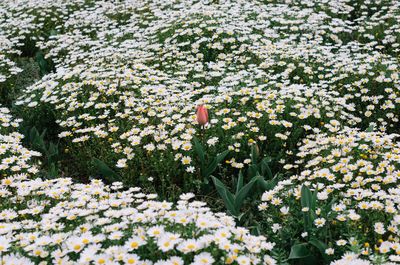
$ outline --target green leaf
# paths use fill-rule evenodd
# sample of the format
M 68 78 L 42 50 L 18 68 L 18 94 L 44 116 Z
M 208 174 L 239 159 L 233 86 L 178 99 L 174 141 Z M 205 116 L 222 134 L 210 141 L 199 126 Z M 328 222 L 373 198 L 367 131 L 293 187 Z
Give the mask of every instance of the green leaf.
M 245 215 L 245 213 L 240 213 L 237 217 L 238 221 L 242 221 L 241 220 Z
M 216 159 L 219 164 L 225 157 L 226 157 L 229 152 L 229 150 L 225 150 L 225 151 L 217 155 Z
M 238 216 L 239 214 L 235 207 L 234 202 L 235 199 L 234 198 L 233 194 L 227 190 L 226 186 L 217 178 L 213 176 L 212 175 L 212 179 L 216 188 L 226 207 L 231 214 L 235 216 Z
M 226 188 L 226 196 L 228 200 L 227 200 L 229 207 L 227 207 L 227 208 L 232 215 L 236 217 L 240 214 L 238 210 L 239 209 L 236 209 L 234 204 L 235 198 L 233 194 L 228 190 Z
M 43 139 L 44 139 L 47 129 L 44 129 L 42 133 L 40 134 L 40 138 Z
M 325 251 L 328 247 L 325 243 L 317 239 L 313 239 L 309 240 L 309 243 L 313 245 L 320 251 L 323 256 L 326 255 L 325 252 Z
M 304 131 L 304 129 L 300 127 L 301 128 L 298 128 L 295 130 L 294 131 L 291 135 L 291 139 L 293 139 L 298 140 L 296 139 L 300 138 Z
M 238 212 L 239 211 L 244 201 L 247 197 L 248 194 L 252 188 L 254 184 L 257 180 L 257 177 L 254 177 L 251 181 L 244 186 L 235 196 L 235 208 Z
M 325 212 L 329 212 L 331 210 L 332 206 L 336 201 L 337 200 L 336 198 L 332 198 L 332 199 L 326 206 L 325 204 L 324 210 Z
M 314 213 L 316 209 L 317 198 L 317 194 L 318 194 L 317 190 L 313 190 L 315 191 L 312 193 L 311 205 L 310 209 L 311 208 Z
M 268 164 L 271 160 L 272 159 L 265 157 L 267 158 L 262 159 L 261 164 L 261 171 L 263 176 L 265 176 L 265 174 L 267 174 L 267 178 L 272 180 L 273 176 L 272 172 Z
M 57 174 L 58 171 L 55 163 L 51 163 L 49 167 L 48 174 L 48 175 L 50 178 L 54 178 L 58 175 Z
M 257 185 L 260 189 L 264 191 L 269 189 L 270 186 L 267 180 L 266 182 L 263 177 L 260 175 L 259 175 L 255 177 L 257 177 Z
M 49 33 L 49 36 L 53 36 L 58 34 L 58 31 L 55 29 L 51 29 Z
M 40 139 L 39 133 L 35 127 L 32 127 L 30 131 L 29 136 L 31 142 L 34 147 L 38 147 L 37 146 L 39 143 L 36 142 Z
M 102 161 L 96 158 L 93 158 L 92 161 L 98 173 L 111 182 L 119 181 L 121 180 L 120 176 L 109 167 Z
M 240 171 L 239 174 L 236 187 L 236 194 L 242 189 L 243 185 L 244 178 L 243 175 L 242 171 Z
M 301 205 L 304 209 L 306 207 L 310 209 L 306 212 L 303 212 L 304 223 L 304 227 L 307 232 L 309 228 L 310 229 L 312 223 L 311 212 L 315 213 L 312 211 L 312 207 L 313 201 L 312 203 L 313 197 L 313 196 L 310 190 L 307 186 L 303 185 L 301 189 Z
M 258 156 L 257 148 L 255 144 L 254 143 L 251 147 L 251 156 L 252 164 L 257 164 Z
M 46 147 L 42 136 L 37 133 L 36 132 L 33 141 L 33 146 L 43 152 L 46 152 Z
M 256 225 L 254 225 L 248 228 L 252 229 L 251 230 L 251 234 L 258 236 L 262 234 L 260 226 L 261 225 L 256 222 Z
M 58 147 L 58 145 L 53 144 L 55 143 L 50 142 L 46 153 L 47 159 L 50 162 L 48 163 L 53 163 L 57 162 L 58 159 L 57 158 L 59 154 Z
M 202 174 L 203 178 L 207 178 L 214 172 L 218 165 L 218 163 L 216 159 L 217 158 L 214 158 L 205 170 L 202 171 Z
M 194 150 L 198 156 L 200 160 L 202 167 L 204 166 L 205 162 L 205 157 L 204 150 L 201 144 L 196 137 L 195 139 L 194 137 Z
M 35 133 L 36 135 L 37 131 L 35 127 L 32 127 L 29 132 L 29 137 L 30 141 L 34 141 L 33 140 L 35 137 Z
M 229 152 L 229 150 L 227 150 L 219 154 L 215 157 L 207 168 L 202 174 L 204 178 L 206 178 L 210 176 L 215 170 L 220 162 L 224 159 Z
M 264 176 L 258 175 L 257 178 L 257 187 L 261 189 L 263 191 L 270 190 L 274 188 L 278 182 L 280 176 L 281 175 L 277 174 L 273 178 L 267 181 L 262 177 Z
M 35 127 L 32 127 L 30 131 L 30 140 L 32 144 L 35 148 L 39 149 L 44 152 L 46 151 L 46 147 L 44 142 L 44 138 L 46 131 L 45 129 L 40 135 L 39 132 Z
M 375 126 L 374 125 L 370 125 L 366 130 L 366 132 L 373 132 L 375 130 Z
M 305 258 L 309 256 L 310 256 L 310 252 L 307 248 L 307 243 L 300 243 L 302 244 L 297 244 L 293 245 L 290 252 L 288 260 L 289 259 L 300 259 Z
M 48 150 L 48 154 L 50 155 L 54 155 L 58 154 L 58 146 L 53 143 L 54 142 L 50 142 L 49 145 Z
M 310 242 L 309 243 L 316 247 L 320 252 L 323 258 L 327 263 L 329 259 L 329 258 L 325 251 L 328 247 L 325 243 L 317 239 L 312 239 L 308 241 Z
M 248 176 L 251 177 L 251 178 L 257 176 L 255 175 L 259 175 L 258 169 L 257 165 L 252 164 L 252 165 L 249 166 L 248 171 Z
M 42 51 L 38 51 L 35 55 L 35 59 L 40 69 L 40 73 L 43 75 L 44 75 L 50 72 L 50 68 L 47 61 L 46 60 Z
M 307 208 L 311 209 L 313 197 L 311 192 L 309 188 L 307 186 L 303 185 L 301 189 L 301 203 L 302 207 L 309 207 Z

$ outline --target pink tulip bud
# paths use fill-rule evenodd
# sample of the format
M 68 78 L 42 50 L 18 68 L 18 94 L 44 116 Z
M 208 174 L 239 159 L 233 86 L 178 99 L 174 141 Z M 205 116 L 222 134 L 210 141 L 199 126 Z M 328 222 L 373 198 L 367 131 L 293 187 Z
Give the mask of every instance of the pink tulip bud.
M 197 105 L 197 109 L 196 113 L 197 117 L 197 121 L 200 125 L 204 125 L 208 123 L 208 113 L 207 108 L 203 105 L 199 105 L 198 107 Z

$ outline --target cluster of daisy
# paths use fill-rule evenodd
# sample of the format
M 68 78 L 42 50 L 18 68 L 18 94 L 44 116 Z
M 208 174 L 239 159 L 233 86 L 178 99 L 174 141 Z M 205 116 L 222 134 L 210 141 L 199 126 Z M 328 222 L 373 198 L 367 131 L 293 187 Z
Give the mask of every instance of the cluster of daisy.
M 270 147 L 269 153 L 279 152 L 277 161 L 292 151 L 294 144 L 308 132 L 330 131 L 335 132 L 346 126 L 368 127 L 373 124 L 382 131 L 396 131 L 399 118 L 399 83 L 397 58 L 356 40 L 342 41 L 338 44 L 332 34 L 342 32 L 353 34 L 359 27 L 347 22 L 342 16 L 351 9 L 345 2 L 331 6 L 324 1 L 309 3 L 291 1 L 280 5 L 243 1 L 224 1 L 220 3 L 160 1 L 122 1 L 113 3 L 98 1 L 73 11 L 65 20 L 60 33 L 36 43 L 56 64 L 57 72 L 49 75 L 25 90 L 17 104 L 26 107 L 48 106 L 57 113 L 57 121 L 63 130 L 58 134 L 68 142 L 69 150 L 79 157 L 88 157 L 92 150 L 98 150 L 102 160 L 121 169 L 124 175 L 139 172 L 144 175 L 158 173 L 149 171 L 148 163 L 173 164 L 170 176 L 181 170 L 182 174 L 195 173 L 195 158 L 192 149 L 193 137 L 204 137 L 204 143 L 209 143 L 211 156 L 227 149 L 232 151 L 227 163 L 235 168 L 243 168 L 249 160 L 249 145 L 255 143 L 262 147 Z M 194 113 L 197 104 L 206 104 L 210 111 L 211 120 L 202 133 L 196 123 Z M 397 14 L 390 8 L 389 16 L 395 19 Z
M 321 238 L 328 241 L 325 233 L 329 230 L 329 240 L 325 254 L 334 256 L 342 254 L 351 249 L 358 255 L 368 258 L 377 255 L 398 263 L 400 259 L 400 235 L 399 231 L 400 219 L 399 207 L 400 151 L 399 135 L 373 132 L 363 132 L 353 129 L 347 128 L 335 134 L 318 134 L 305 139 L 297 155 L 300 159 L 295 162 L 303 165 L 301 173 L 281 182 L 273 189 L 264 193 L 262 197 L 263 203 L 259 205 L 259 209 L 265 212 L 266 220 L 280 225 L 274 231 L 285 231 L 285 227 L 293 224 L 291 219 L 296 217 L 301 220 L 304 214 L 310 213 L 313 223 L 308 231 L 301 225 L 296 233 L 300 240 L 307 241 L 308 238 Z M 311 209 L 303 204 L 304 196 L 302 192 L 302 186 L 307 186 L 315 195 L 315 209 Z
M 335 1 L 317 0 L 223 0 L 219 1 L 175 0 L 84 0 L 16 0 L 0 2 L 0 85 L 20 72 L 14 60 L 17 55 L 32 56 L 29 52 L 42 51 L 57 69 L 25 89 L 15 104 L 23 117 L 29 116 L 33 108 L 50 110 L 61 129 L 57 133 L 79 169 L 88 167 L 93 156 L 118 169 L 125 185 L 144 185 L 151 178 L 158 190 L 175 189 L 194 190 L 199 181 L 198 158 L 194 149 L 194 139 L 198 138 L 210 158 L 226 150 L 230 151 L 224 162 L 225 177 L 251 163 L 250 150 L 254 144 L 262 154 L 272 155 L 283 169 L 298 172 L 263 194 L 260 208 L 266 216 L 268 237 L 285 249 L 295 240 L 308 243 L 317 238 L 327 245 L 322 256 L 330 260 L 341 258 L 333 264 L 398 262 L 400 258 L 399 203 L 400 151 L 398 136 L 400 120 L 400 2 L 396 0 Z M 19 120 L 13 120 L 6 108 L 0 108 L 0 171 L 6 175 L 0 194 L 8 200 L 0 216 L 5 222 L 0 239 L 0 255 L 9 263 L 50 262 L 67 263 L 187 264 L 232 263 L 245 264 L 274 263 L 266 253 L 273 247 L 263 239 L 250 236 L 247 231 L 234 227 L 231 219 L 223 215 L 213 214 L 201 203 L 182 198 L 176 205 L 155 201 L 153 195 L 145 195 L 133 188 L 122 192 L 119 184 L 109 187 L 96 180 L 87 185 L 72 183 L 70 179 L 28 180 L 23 173 L 36 173 L 36 167 L 30 165 L 30 158 L 39 154 L 21 147 L 21 135 L 11 129 L 18 126 Z M 203 126 L 196 121 L 195 109 L 199 104 L 208 109 L 209 121 Z M 304 206 L 305 199 L 301 199 L 303 187 L 307 187 L 316 201 L 312 210 Z
M 19 53 L 19 51 L 15 49 L 15 41 L 14 41 L 1 33 L 0 34 L 0 84 L 1 88 L 5 82 L 9 79 L 22 71 L 16 64 L 13 60 L 14 56 Z M 2 93 L 6 93 L 4 90 Z
M 331 263 L 331 265 L 372 265 L 374 264 L 369 261 L 364 259 L 360 259 L 357 254 L 351 253 L 346 253 L 342 258 Z M 388 262 L 383 263 L 386 265 L 394 265 L 398 263 Z
M 20 119 L 15 119 L 12 115 L 9 109 L 0 105 L 0 133 L 5 134 L 5 133 L 9 133 L 15 131 L 19 126 L 22 120 Z
M 52 1 L 44 0 L 36 0 L 32 1 L 28 0 L 19 0 L 17 1 L 0 2 L 2 16 L 1 17 L 1 32 L 11 40 L 13 41 L 14 47 L 19 47 L 22 49 L 35 47 L 22 47 L 25 45 L 35 45 L 36 40 L 37 41 L 48 39 L 52 35 L 64 31 L 64 26 L 63 22 L 68 19 L 69 15 L 78 10 L 85 8 L 89 8 L 93 5 L 93 1 L 88 1 L 74 0 L 68 1 L 56 0 Z
M 205 103 L 212 116 L 205 132 L 207 144 L 215 147 L 215 153 L 228 149 L 240 153 L 246 153 L 250 144 L 257 142 L 265 147 L 268 138 L 275 142 L 278 149 L 288 150 L 290 146 L 289 142 L 296 142 L 292 137 L 295 127 L 308 131 L 317 130 L 321 123 L 326 122 L 333 125 L 328 130 L 335 131 L 345 122 L 353 125 L 362 121 L 351 113 L 355 108 L 340 98 L 339 94 L 315 86 L 295 85 L 282 86 L 279 90 L 272 90 L 268 84 L 254 85 L 239 89 L 233 87 L 217 88 L 209 86 L 205 87 L 188 87 L 160 72 L 152 70 L 144 65 L 137 64 L 128 69 L 109 66 L 107 71 L 100 71 L 94 67 L 83 70 L 81 66 L 74 67 L 70 72 L 61 71 L 48 76 L 38 83 L 30 87 L 31 91 L 44 91 L 34 97 L 29 97 L 16 103 L 34 107 L 42 102 L 52 104 L 58 112 L 58 123 L 67 130 L 60 132 L 59 137 L 68 140 L 71 144 L 82 143 L 88 146 L 99 145 L 113 151 L 115 163 L 121 168 L 138 166 L 138 160 L 143 158 L 143 163 L 153 163 L 150 158 L 172 154 L 175 161 L 187 156 L 193 158 L 192 138 L 201 135 L 195 117 L 195 105 Z M 242 164 L 249 156 L 236 158 L 234 165 Z M 221 138 L 221 131 L 232 136 L 231 138 Z M 189 172 L 192 165 L 184 162 Z
M 95 180 L 88 184 L 74 184 L 72 180 L 67 178 L 60 178 L 52 180 L 30 179 L 24 174 L 17 174 L 0 185 L 0 195 L 2 203 L 0 207 L 0 263 L 5 264 L 156 264 L 194 264 L 198 265 L 213 264 L 276 264 L 268 254 L 274 245 L 261 236 L 252 236 L 247 229 L 236 227 L 233 218 L 221 213 L 212 213 L 205 203 L 197 201 L 190 201 L 194 194 L 184 194 L 176 204 L 156 200 L 156 195 L 142 193 L 139 188 L 122 189 L 122 183 L 115 183 L 110 186 L 104 185 L 101 181 Z
M 18 173 L 37 173 L 38 169 L 32 162 L 32 158 L 40 156 L 40 153 L 29 150 L 23 146 L 21 142 L 23 135 L 16 131 L 21 121 L 20 119 L 14 119 L 10 113 L 9 109 L 0 106 L 0 178 L 3 183 L 7 183 L 11 175 Z

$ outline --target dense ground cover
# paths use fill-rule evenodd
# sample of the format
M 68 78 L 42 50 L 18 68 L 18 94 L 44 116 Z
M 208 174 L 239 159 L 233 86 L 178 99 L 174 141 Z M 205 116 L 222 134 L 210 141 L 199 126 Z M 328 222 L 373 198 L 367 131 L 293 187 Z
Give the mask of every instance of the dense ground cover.
M 350 0 L 265 1 L 125 0 L 102 1 L 88 0 L 14 0 L 0 2 L 0 264 L 331 264 L 387 264 L 400 262 L 400 196 L 399 189 L 400 167 L 400 76 L 400 2 L 395 0 L 364 1 Z

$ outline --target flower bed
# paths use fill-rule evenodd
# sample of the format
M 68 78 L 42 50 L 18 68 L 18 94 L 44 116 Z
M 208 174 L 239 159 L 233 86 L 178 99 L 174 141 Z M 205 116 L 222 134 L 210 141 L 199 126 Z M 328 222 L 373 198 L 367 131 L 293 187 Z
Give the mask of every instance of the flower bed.
M 399 144 L 400 120 L 400 0 L 357 1 L 295 0 L 114 0 L 13 0 L 0 3 L 0 263 L 12 264 L 370 264 L 374 265 L 400 263 L 399 206 L 400 148 Z M 190 201 L 196 193 L 200 201 Z
M 265 192 L 262 197 L 263 203 L 259 205 L 259 209 L 265 212 L 265 220 L 274 223 L 267 234 L 273 236 L 277 239 L 281 236 L 286 237 L 290 235 L 292 241 L 305 242 L 310 247 L 323 249 L 322 255 L 328 260 L 332 257 L 339 256 L 350 250 L 365 258 L 369 257 L 377 262 L 387 259 L 396 262 L 400 260 L 399 239 L 399 182 L 400 144 L 396 141 L 400 135 L 371 132 L 362 132 L 348 128 L 335 135 L 319 134 L 305 140 L 300 148 L 298 164 L 304 164 L 304 170 L 299 174 L 278 183 L 274 189 Z

